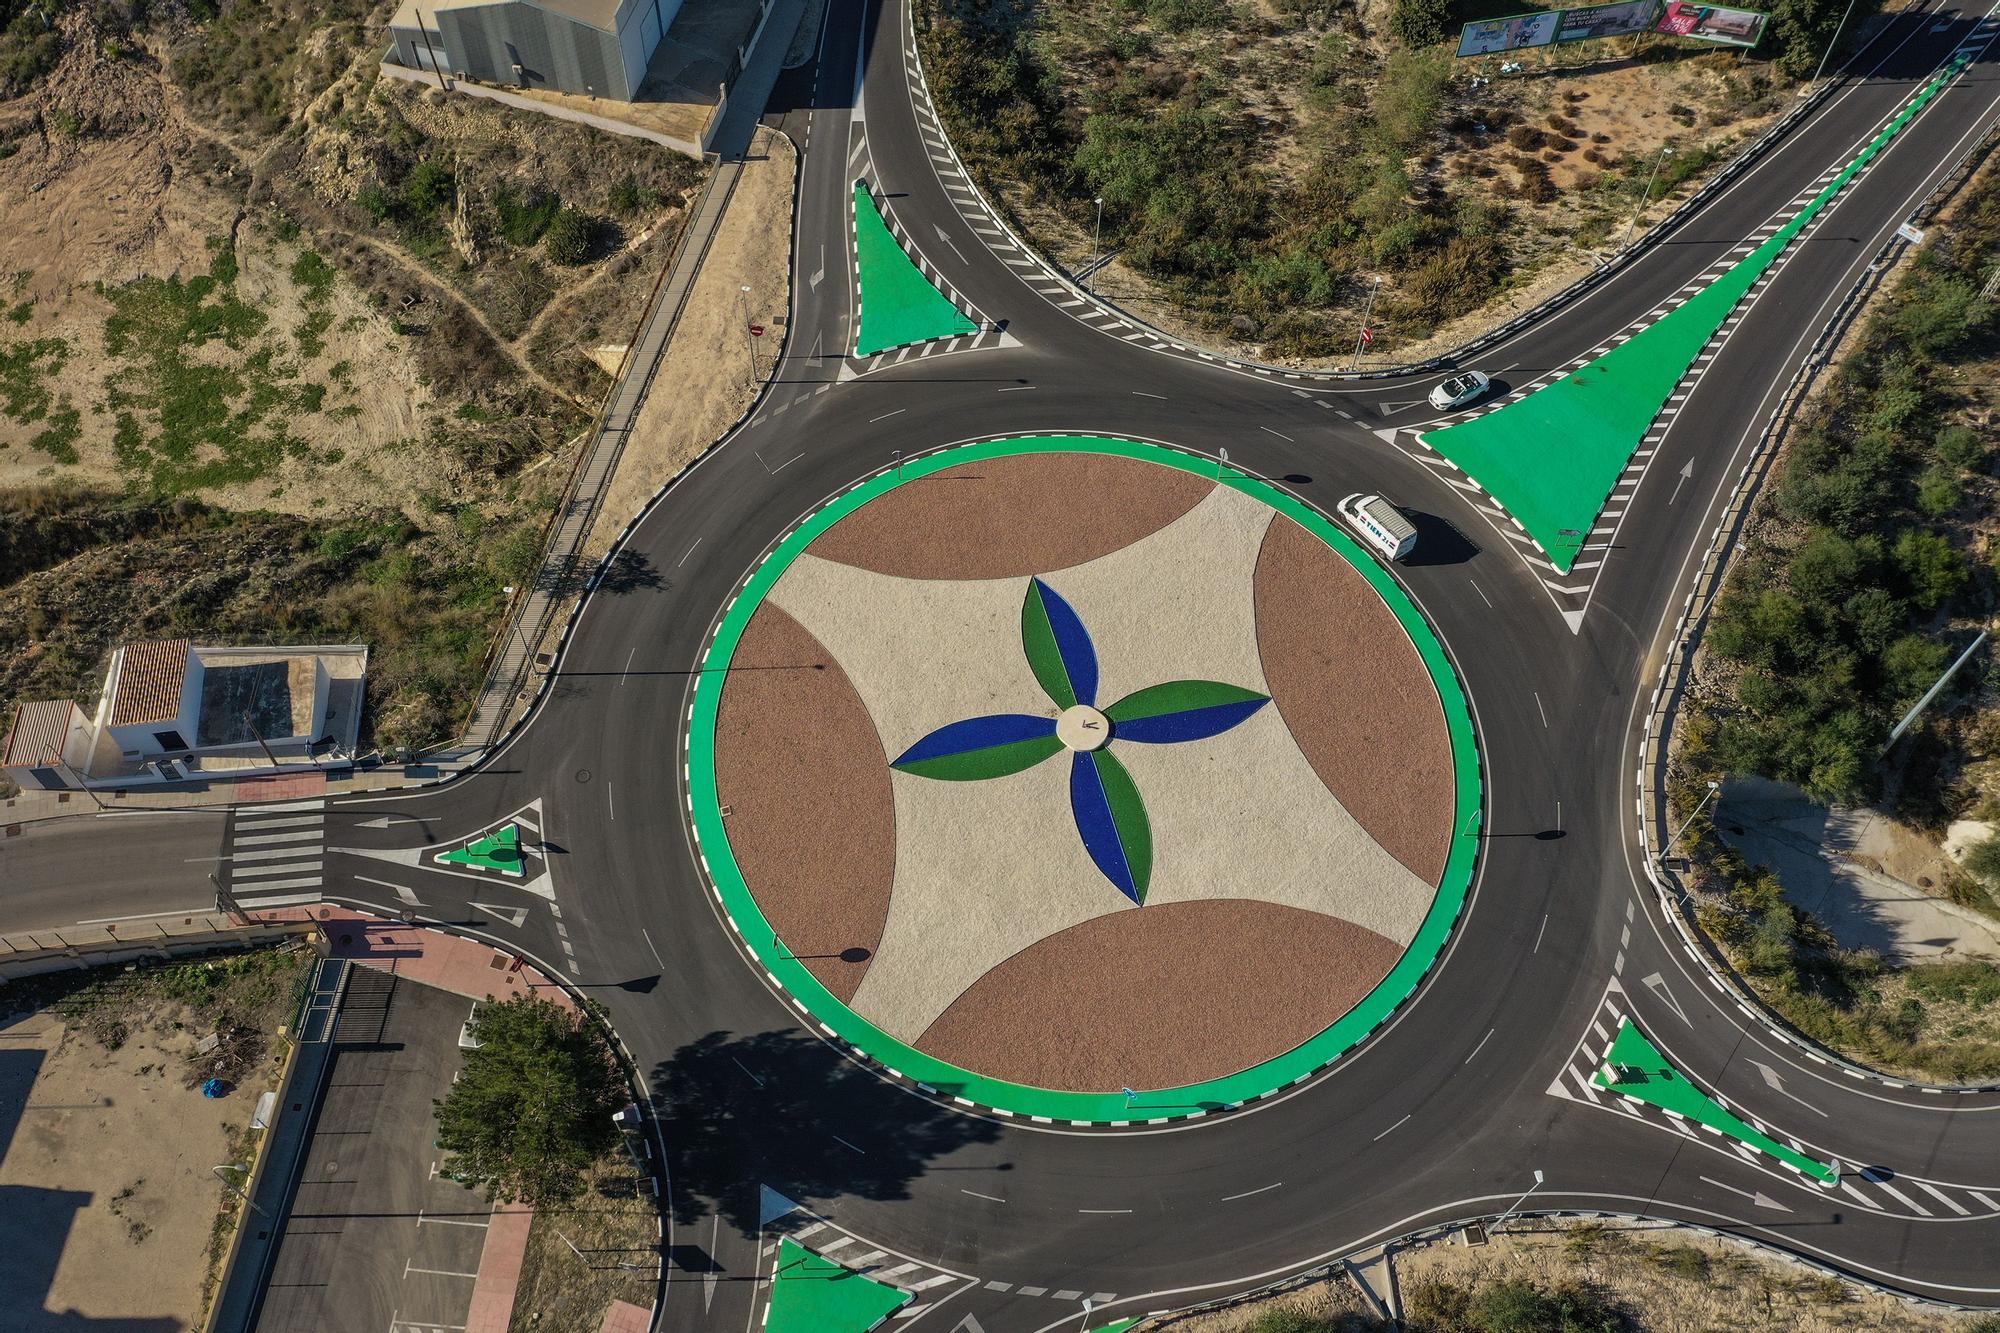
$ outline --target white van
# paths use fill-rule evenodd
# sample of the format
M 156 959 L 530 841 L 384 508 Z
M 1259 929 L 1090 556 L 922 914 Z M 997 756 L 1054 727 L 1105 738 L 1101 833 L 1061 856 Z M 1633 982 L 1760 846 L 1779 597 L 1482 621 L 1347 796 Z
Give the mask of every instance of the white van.
M 1391 561 L 1403 559 L 1415 548 L 1417 532 L 1403 514 L 1381 497 L 1373 494 L 1353 494 L 1342 499 L 1337 506 L 1337 513 L 1367 544 Z

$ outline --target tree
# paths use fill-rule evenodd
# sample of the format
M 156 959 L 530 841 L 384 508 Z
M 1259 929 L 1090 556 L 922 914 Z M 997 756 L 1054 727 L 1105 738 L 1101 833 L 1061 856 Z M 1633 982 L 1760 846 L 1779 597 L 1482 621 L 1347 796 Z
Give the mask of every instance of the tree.
M 402 190 L 404 201 L 412 215 L 425 216 L 451 201 L 455 192 L 455 184 L 451 172 L 440 164 L 428 160 L 417 163 L 403 183 Z
M 441 1147 L 450 1154 L 453 1174 L 499 1201 L 519 1200 L 537 1208 L 573 1199 L 583 1190 L 585 1169 L 616 1141 L 617 1130 L 609 1117 L 628 1101 L 627 1087 L 601 1029 L 589 1020 L 542 997 L 524 996 L 480 1005 L 471 1021 L 471 1035 L 479 1044 L 467 1052 L 461 1075 L 444 1099 L 434 1102 Z
M 1448 0 L 1396 0 L 1390 15 L 1390 28 L 1403 47 L 1414 49 L 1431 46 L 1445 39 L 1451 9 Z
M 580 210 L 566 206 L 558 211 L 548 225 L 544 240 L 547 256 L 554 263 L 569 266 L 581 265 L 588 259 L 595 240 L 598 225 L 596 219 Z

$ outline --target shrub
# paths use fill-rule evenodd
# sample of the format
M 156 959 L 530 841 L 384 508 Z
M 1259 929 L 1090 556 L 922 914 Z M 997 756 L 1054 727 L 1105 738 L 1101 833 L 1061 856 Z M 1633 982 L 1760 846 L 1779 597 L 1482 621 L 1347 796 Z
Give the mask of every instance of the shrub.
M 385 221 L 392 211 L 392 202 L 387 192 L 379 182 L 371 180 L 361 186 L 356 195 L 356 204 L 377 224 Z
M 1948 462 L 1963 469 L 1977 469 L 1985 462 L 1986 447 L 1980 435 L 1970 427 L 1955 423 L 1940 430 L 1934 440 L 1935 451 Z
M 1989 886 L 2000 887 L 2000 838 L 1988 838 L 1973 845 L 1967 850 L 1963 864 L 1968 871 Z M 1994 985 L 2000 988 L 2000 972 L 1996 972 Z M 1984 967 L 1991 969 L 1991 964 L 1979 964 Z
M 427 160 L 418 163 L 411 171 L 402 184 L 402 199 L 410 213 L 419 217 L 430 214 L 451 201 L 455 190 L 454 180 L 449 170 L 437 163 Z
M 1942 518 L 1956 508 L 1964 496 L 1956 469 L 1942 465 L 1931 465 L 1919 475 L 1916 500 L 1918 508 L 1932 518 Z
M 545 251 L 550 262 L 567 266 L 579 265 L 587 261 L 596 242 L 598 227 L 597 219 L 577 209 L 565 206 L 559 209 L 549 223 L 544 238 Z
M 1924 609 L 1935 609 L 1960 590 L 1967 580 L 1968 572 L 1963 561 L 1947 540 L 1940 534 L 1912 529 L 1904 531 L 1897 539 L 1894 550 L 1894 559 L 1908 583 L 1913 599 Z
M 624 217 L 638 212 L 644 204 L 644 194 L 635 176 L 628 172 L 612 187 L 609 197 L 609 204 L 613 211 Z
M 1422 48 L 1438 44 L 1446 38 L 1453 8 L 1448 0 L 1395 0 L 1388 24 L 1396 39 L 1406 48 Z
M 499 230 L 503 238 L 513 245 L 526 248 L 536 243 L 548 229 L 562 207 L 560 197 L 550 191 L 536 189 L 524 196 L 517 194 L 511 186 L 504 182 L 495 189 L 492 203 Z

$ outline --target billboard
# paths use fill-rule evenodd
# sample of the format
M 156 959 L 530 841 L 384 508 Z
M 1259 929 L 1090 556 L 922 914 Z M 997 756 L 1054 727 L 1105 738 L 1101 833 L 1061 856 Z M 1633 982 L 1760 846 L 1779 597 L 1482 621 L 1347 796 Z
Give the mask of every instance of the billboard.
M 1654 30 L 1660 33 L 1752 48 L 1761 40 L 1768 18 L 1767 14 L 1741 9 L 1689 4 L 1679 0 L 1670 0 Z
M 1658 9 L 1658 0 L 1622 0 L 1618 2 L 1560 11 L 1560 21 L 1555 37 L 1557 43 L 1606 38 L 1645 32 L 1651 29 Z
M 1549 45 L 1554 39 L 1560 15 L 1560 11 L 1542 11 L 1512 17 L 1468 23 L 1462 29 L 1457 55 L 1461 57 L 1496 54 L 1518 49 Z

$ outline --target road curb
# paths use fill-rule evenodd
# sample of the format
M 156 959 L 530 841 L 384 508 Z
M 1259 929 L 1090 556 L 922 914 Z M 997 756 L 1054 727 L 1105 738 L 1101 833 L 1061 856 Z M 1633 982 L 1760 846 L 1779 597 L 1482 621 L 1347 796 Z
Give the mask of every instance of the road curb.
M 1770 416 L 1755 448 L 1740 470 L 1732 496 L 1712 534 L 1707 552 L 1684 601 L 1650 698 L 1636 779 L 1640 853 L 1664 915 L 1673 921 L 1683 947 L 1727 1000 L 1771 1035 L 1817 1063 L 1834 1067 L 1852 1078 L 1931 1095 L 1993 1093 L 2000 1084 L 1960 1085 L 1897 1079 L 1843 1057 L 1795 1029 L 1747 986 L 1694 919 L 1690 893 L 1678 872 L 1665 867 L 1669 765 L 1667 753 L 1694 660 L 1716 600 L 1727 578 L 1738 540 L 1754 512 L 1755 503 L 1781 451 L 1842 342 L 1913 245 L 1899 234 L 1886 242 L 1822 330 Z M 1985 158 L 2000 144 L 2000 126 L 1995 126 L 1964 153 L 1914 214 L 1911 221 L 1931 219 L 1968 182 Z

